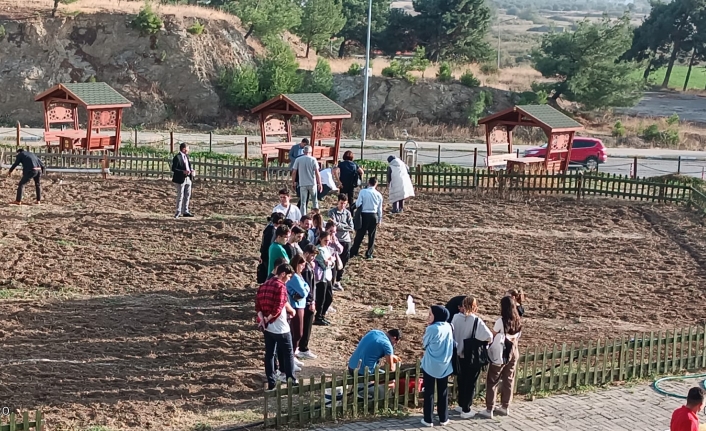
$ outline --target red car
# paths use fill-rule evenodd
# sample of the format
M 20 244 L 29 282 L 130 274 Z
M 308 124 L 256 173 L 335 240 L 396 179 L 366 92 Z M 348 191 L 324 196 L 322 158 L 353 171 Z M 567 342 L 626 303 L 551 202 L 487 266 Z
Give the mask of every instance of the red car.
M 575 137 L 573 141 L 570 164 L 579 164 L 591 170 L 596 169 L 599 163 L 605 163 L 607 159 L 607 153 L 606 148 L 600 139 L 584 137 Z M 547 144 L 541 146 L 528 149 L 524 152 L 524 156 L 529 157 L 545 157 Z

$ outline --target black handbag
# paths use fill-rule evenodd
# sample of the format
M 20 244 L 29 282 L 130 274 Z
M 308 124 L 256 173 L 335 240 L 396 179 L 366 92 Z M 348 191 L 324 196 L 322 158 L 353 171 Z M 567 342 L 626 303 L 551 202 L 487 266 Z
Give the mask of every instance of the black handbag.
M 464 357 L 472 367 L 477 368 L 485 369 L 489 363 L 488 350 L 488 342 L 477 340 L 475 336 L 479 319 L 477 316 L 472 331 L 471 337 L 464 340 Z
M 460 360 L 461 360 L 458 355 L 457 349 L 455 346 L 453 349 L 452 360 L 452 364 L 453 370 L 452 374 L 454 375 L 458 375 L 460 371 Z
M 503 347 L 502 358 L 503 364 L 507 364 L 509 362 L 510 358 L 514 345 L 512 341 L 507 338 L 507 334 L 504 323 L 503 321 L 503 332 L 505 337 Z

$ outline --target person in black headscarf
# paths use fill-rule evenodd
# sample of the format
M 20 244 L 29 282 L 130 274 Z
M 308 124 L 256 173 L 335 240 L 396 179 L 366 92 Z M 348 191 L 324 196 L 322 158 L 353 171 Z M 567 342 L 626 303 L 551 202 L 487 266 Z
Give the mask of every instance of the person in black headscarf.
M 438 393 L 437 411 L 441 426 L 448 424 L 448 378 L 453 372 L 452 362 L 454 341 L 451 326 L 447 321 L 449 317 L 449 312 L 444 306 L 435 305 L 430 308 L 428 319 L 428 325 L 423 338 L 424 355 L 421 362 L 421 367 L 423 371 L 424 393 L 424 417 L 421 422 L 425 426 L 433 426 L 433 419 L 432 415 L 435 389 Z
M 449 317 L 447 321 L 450 323 L 455 315 L 462 311 L 462 306 L 463 302 L 467 295 L 459 295 L 461 296 L 456 296 L 452 298 L 448 302 L 445 307 L 449 312 Z

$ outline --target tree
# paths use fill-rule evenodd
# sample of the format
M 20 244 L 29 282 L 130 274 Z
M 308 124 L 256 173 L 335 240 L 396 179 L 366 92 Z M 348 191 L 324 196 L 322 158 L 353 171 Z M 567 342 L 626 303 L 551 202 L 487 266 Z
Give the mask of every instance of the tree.
M 261 37 L 281 34 L 283 31 L 291 29 L 299 25 L 301 21 L 301 7 L 295 2 L 291 0 L 239 0 L 229 2 L 223 9 L 239 17 L 242 23 L 249 28 L 244 38 L 250 37 L 253 33 Z
M 422 78 L 424 77 L 424 73 L 427 68 L 432 64 L 426 57 L 426 52 L 425 48 L 420 46 L 415 49 L 413 57 L 410 61 L 410 65 L 409 66 L 410 70 L 422 72 Z
M 339 0 L 306 0 L 304 3 L 301 24 L 297 27 L 296 32 L 306 44 L 306 50 L 305 57 L 309 57 L 309 51 L 312 44 L 317 48 L 321 47 L 330 40 L 331 36 L 339 32 L 343 27 L 346 22 L 342 10 L 342 5 Z
M 601 21 L 594 23 L 587 20 L 580 22 L 574 33 L 553 33 L 545 35 L 542 39 L 540 48 L 535 50 L 532 55 L 535 67 L 544 77 L 558 79 L 558 81 L 539 85 L 537 90 L 546 90 L 554 104 L 561 97 L 581 104 L 587 109 L 592 109 L 619 106 L 631 106 L 640 99 L 644 85 L 641 78 L 632 73 L 636 66 L 635 62 L 621 61 L 620 58 L 632 44 L 632 32 L 628 15 L 624 16 L 618 20 L 612 20 L 605 15 Z
M 368 6 L 368 0 L 342 0 L 343 14 L 346 20 L 345 24 L 337 36 L 343 40 L 339 50 L 339 57 L 343 57 L 345 54 L 346 41 L 355 41 L 365 45 L 367 40 Z M 390 12 L 390 8 L 391 0 L 372 0 L 371 39 L 376 39 L 379 34 L 385 30 Z
M 259 85 L 258 69 L 251 65 L 243 65 L 232 70 L 225 71 L 220 75 L 219 83 L 225 94 L 225 104 L 237 109 L 250 109 L 262 102 L 262 92 Z
M 302 92 L 315 93 L 321 93 L 329 97 L 333 97 L 333 76 L 329 62 L 322 58 L 319 58 L 313 72 L 306 78 L 301 90 Z
M 418 42 L 415 17 L 407 13 L 402 9 L 395 8 L 390 10 L 387 26 L 379 36 L 376 45 L 381 50 L 387 55 L 394 57 L 398 52 L 406 52 L 417 48 Z
M 299 66 L 295 54 L 287 43 L 281 40 L 281 38 L 271 36 L 265 39 L 265 43 L 267 47 L 267 53 L 266 57 L 262 58 L 259 70 L 259 89 L 264 92 L 264 99 L 269 99 L 282 94 L 295 92 L 301 87 L 302 79 L 298 72 Z
M 414 9 L 420 14 L 416 18 L 421 45 L 426 47 L 428 58 L 433 61 L 450 60 L 459 62 L 480 61 L 487 59 L 490 55 L 491 49 L 485 39 L 488 32 L 491 16 L 491 11 L 487 6 L 485 0 L 413 0 Z

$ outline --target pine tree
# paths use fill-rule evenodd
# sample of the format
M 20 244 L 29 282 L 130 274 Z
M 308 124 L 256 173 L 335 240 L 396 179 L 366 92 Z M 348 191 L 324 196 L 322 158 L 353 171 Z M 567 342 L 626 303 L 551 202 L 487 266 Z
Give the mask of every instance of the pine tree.
M 343 15 L 342 9 L 342 5 L 339 0 L 306 0 L 303 6 L 302 21 L 296 32 L 306 44 L 306 52 L 305 57 L 308 58 L 311 45 L 317 48 L 323 46 L 331 37 L 342 29 L 346 21 Z

